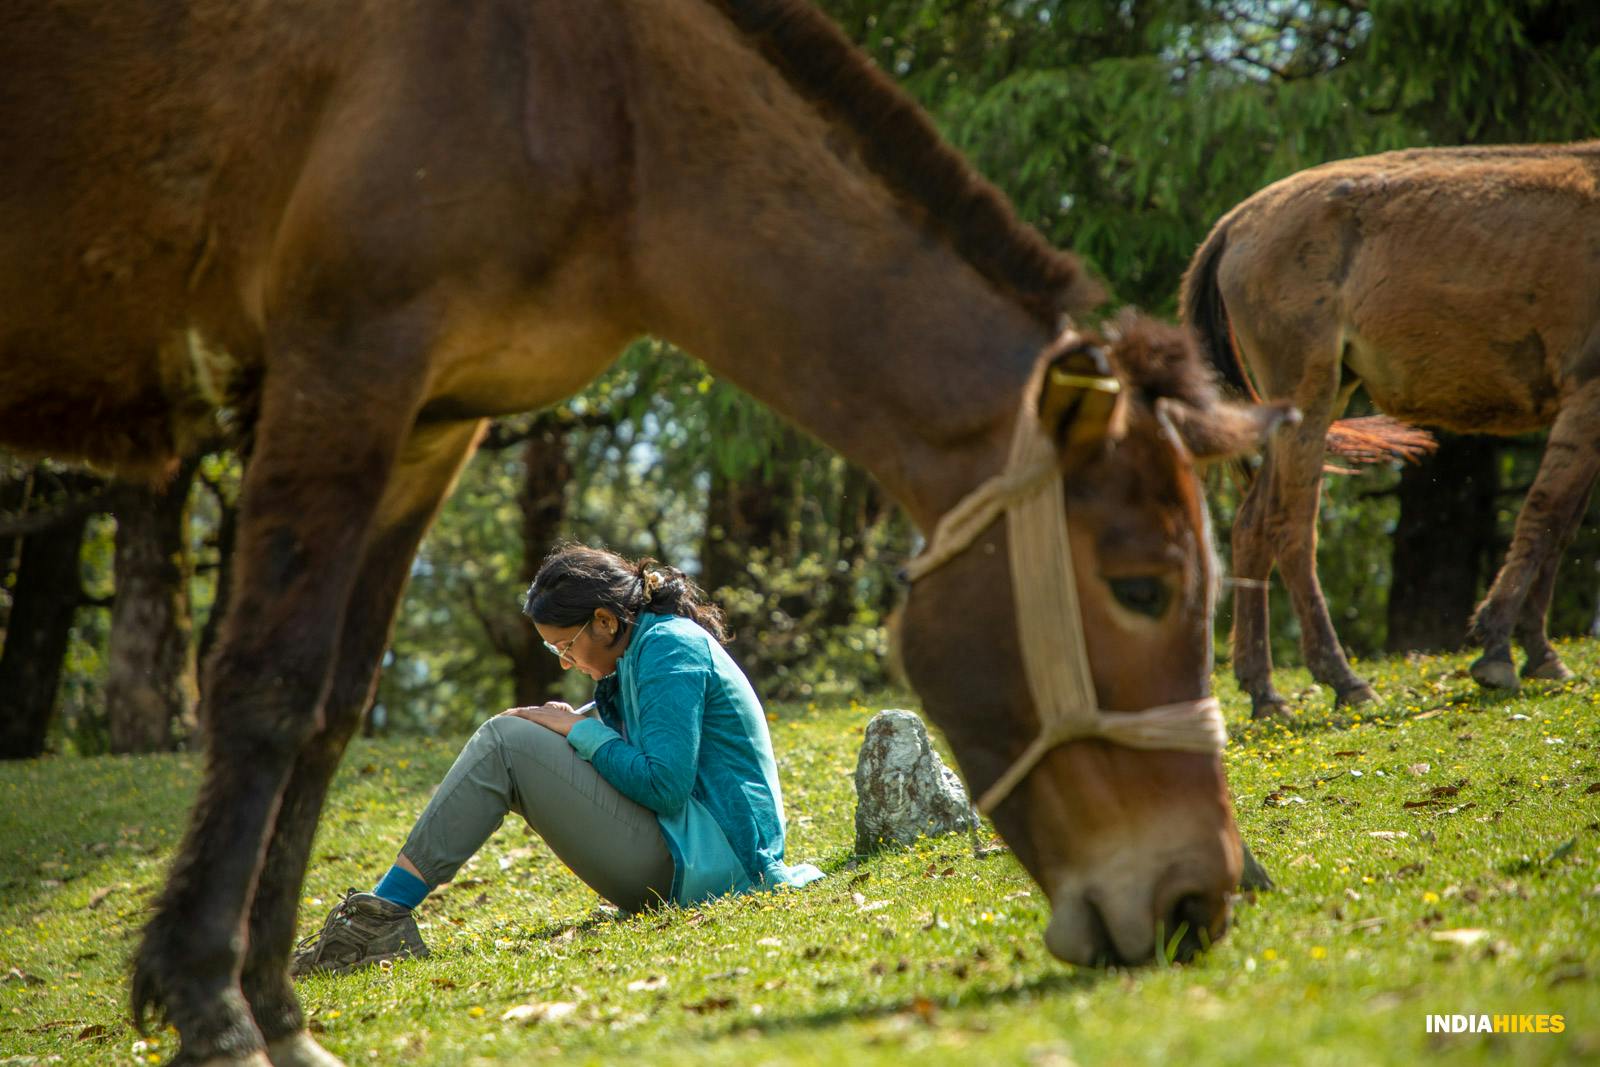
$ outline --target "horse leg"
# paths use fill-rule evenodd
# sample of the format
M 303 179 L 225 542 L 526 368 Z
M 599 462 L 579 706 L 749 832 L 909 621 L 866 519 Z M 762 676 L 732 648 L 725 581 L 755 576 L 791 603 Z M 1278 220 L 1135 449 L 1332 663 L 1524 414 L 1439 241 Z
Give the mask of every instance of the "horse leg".
M 242 989 L 274 1067 L 335 1067 L 340 1061 L 322 1049 L 309 1034 L 285 967 L 293 947 L 298 907 L 315 831 L 329 784 L 345 750 L 373 696 L 380 661 L 391 635 L 393 618 L 418 547 L 463 464 L 472 452 L 483 424 L 468 421 L 415 432 L 397 461 L 349 599 L 325 708 L 325 723 L 300 750 L 288 783 L 252 905 L 248 948 L 241 977 Z
M 1593 428 L 1600 423 L 1600 381 L 1591 381 L 1565 404 L 1555 420 L 1536 478 L 1519 513 L 1510 550 L 1485 599 L 1476 610 L 1469 633 L 1485 650 L 1470 668 L 1473 678 L 1487 688 L 1517 689 L 1519 684 L 1511 657 L 1510 642 L 1513 619 L 1522 619 L 1517 632 L 1529 651 L 1528 677 L 1547 670 L 1558 677 L 1566 670 L 1544 636 L 1544 620 L 1561 555 L 1581 521 L 1600 466 L 1600 441 Z
M 1302 425 L 1280 436 L 1274 467 L 1279 522 L 1268 529 L 1281 574 L 1303 629 L 1301 643 L 1307 666 L 1317 681 L 1334 689 L 1337 704 L 1358 704 L 1376 699 L 1373 689 L 1352 671 L 1333 626 L 1316 571 L 1317 528 L 1327 417 L 1307 416 Z
M 202 712 L 207 732 L 207 766 L 189 828 L 134 959 L 131 999 L 136 1022 L 154 1007 L 176 1026 L 183 1044 L 174 1064 L 264 1064 L 263 1041 L 239 987 L 248 910 L 293 761 L 317 726 L 344 609 L 375 509 L 417 399 L 421 374 L 388 361 L 377 376 L 359 360 L 289 345 L 273 345 L 263 388 L 255 451 L 245 475 L 232 592 L 220 642 L 209 665 Z
M 1272 482 L 1273 453 L 1269 445 L 1264 463 L 1248 490 L 1235 518 L 1232 534 L 1232 567 L 1235 578 L 1232 644 L 1234 674 L 1241 688 L 1251 697 L 1253 720 L 1285 715 L 1288 703 L 1273 688 L 1270 644 L 1268 583 L 1273 563 L 1270 543 L 1266 536 L 1265 515 L 1274 508 Z
M 1576 676 L 1562 661 L 1548 640 L 1546 621 L 1553 597 L 1555 581 L 1568 538 L 1541 566 L 1524 599 L 1514 633 L 1516 642 L 1522 646 L 1526 654 L 1526 660 L 1520 674 L 1523 679 L 1566 680 Z

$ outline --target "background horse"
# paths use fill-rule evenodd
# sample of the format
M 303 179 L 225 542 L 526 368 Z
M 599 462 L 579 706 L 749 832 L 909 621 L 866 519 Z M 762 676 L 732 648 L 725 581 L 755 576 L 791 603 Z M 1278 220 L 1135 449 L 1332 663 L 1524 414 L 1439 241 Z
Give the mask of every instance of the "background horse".
M 1580 522 L 1600 463 L 1600 141 L 1579 144 L 1413 150 L 1336 162 L 1293 175 L 1252 196 L 1223 217 L 1200 248 L 1183 281 L 1181 305 L 1210 359 L 1233 385 L 1252 394 L 1241 363 L 1266 397 L 1293 399 L 1305 420 L 1273 439 L 1265 465 L 1239 511 L 1233 533 L 1233 571 L 1239 578 L 1265 580 L 1275 559 L 1300 620 L 1305 657 L 1313 675 L 1346 702 L 1370 699 L 1373 691 L 1353 673 L 1341 649 L 1315 574 L 1316 524 L 1325 432 L 1360 385 L 1378 408 L 1402 420 L 1464 432 L 1510 435 L 1551 427 L 1545 455 L 1520 515 L 1508 556 L 1472 621 L 1471 634 L 1485 649 L 1470 671 L 1486 687 L 1517 688 L 1510 647 L 1513 631 L 1527 653 L 1524 677 L 1570 677 L 1546 636 L 1546 619 L 1561 554 Z M 1284 703 L 1272 687 L 1265 585 L 1240 584 L 1235 591 L 1234 671 L 1260 715 Z
M 1061 314 L 1097 299 L 1077 260 L 1052 250 L 937 136 L 928 120 L 808 5 L 787 0 L 431 0 L 237 5 L 230 0 L 22 0 L 0 12 L 0 443 L 156 478 L 215 429 L 219 406 L 252 431 L 226 619 L 205 676 L 206 769 L 190 824 L 133 962 L 134 1014 L 157 1008 L 179 1028 L 182 1063 L 336 1064 L 309 1036 L 285 972 L 311 840 L 331 775 L 366 706 L 415 549 L 490 417 L 546 405 L 582 387 L 642 333 L 668 338 L 872 472 L 924 529 L 1003 464 L 1028 382 Z M 1209 693 L 1212 555 L 1192 461 L 1256 446 L 1283 412 L 1220 403 L 1190 348 L 1174 335 L 1133 327 L 1118 355 L 1127 384 L 1110 411 L 1043 395 L 1049 431 L 1073 446 L 1061 459 L 1093 679 L 1103 708 L 1127 712 Z M 1188 929 L 1181 952 L 1223 932 L 1241 857 L 1219 756 L 1080 742 L 1057 747 L 994 814 L 1001 832 L 1052 900 L 1050 947 L 1074 961 L 1150 959 L 1157 926 Z M 977 790 L 995 781 L 1038 731 L 1022 672 L 1000 523 L 914 590 L 905 612 L 906 668 Z M 1055 356 L 1101 363 L 1089 340 L 1069 340 Z

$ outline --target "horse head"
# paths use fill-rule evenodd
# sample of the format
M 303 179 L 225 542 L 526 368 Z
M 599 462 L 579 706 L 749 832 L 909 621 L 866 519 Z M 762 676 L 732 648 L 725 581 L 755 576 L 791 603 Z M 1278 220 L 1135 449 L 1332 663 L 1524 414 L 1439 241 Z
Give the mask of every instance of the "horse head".
M 1016 589 L 1012 572 L 1037 585 L 1045 572 L 1015 555 L 1020 512 L 1010 509 L 1004 522 L 972 521 L 961 545 L 941 545 L 944 523 L 928 548 L 938 563 L 919 570 L 903 616 L 902 657 L 912 680 L 1014 852 L 1049 896 L 1052 914 L 1045 941 L 1055 955 L 1074 963 L 1147 961 L 1159 950 L 1183 957 L 1223 934 L 1241 867 L 1241 849 L 1222 767 L 1220 714 L 1210 696 L 1213 611 L 1218 574 L 1198 470 L 1205 464 L 1257 449 L 1277 425 L 1298 417 L 1291 407 L 1238 405 L 1221 399 L 1185 332 L 1127 316 L 1098 337 L 1068 329 L 1042 353 L 1031 380 L 1018 429 L 1044 441 L 1041 482 L 1053 493 L 1047 515 L 1064 514 L 1068 553 L 1057 569 L 1074 588 L 1079 634 L 1038 634 L 1049 620 L 1029 616 L 1034 588 Z M 1086 705 L 1065 727 L 1040 708 L 1038 672 L 1070 674 L 1071 658 L 1089 666 L 1078 683 Z M 1014 503 L 1022 476 L 1013 466 L 998 480 Z M 1025 665 L 1024 644 L 1038 648 Z M 1151 735 L 1152 715 L 1163 724 Z

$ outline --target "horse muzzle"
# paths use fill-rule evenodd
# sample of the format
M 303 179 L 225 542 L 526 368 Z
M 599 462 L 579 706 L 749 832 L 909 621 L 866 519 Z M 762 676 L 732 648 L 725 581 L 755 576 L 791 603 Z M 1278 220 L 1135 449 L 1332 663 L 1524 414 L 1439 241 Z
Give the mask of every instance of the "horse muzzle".
M 1160 958 L 1184 962 L 1225 935 L 1231 916 L 1233 880 L 1215 859 L 1185 856 L 1147 863 L 1135 853 L 1129 862 L 1104 866 L 1088 878 L 1070 877 L 1059 882 L 1052 893 L 1052 915 L 1045 933 L 1046 946 L 1056 957 L 1079 966 L 1138 965 Z

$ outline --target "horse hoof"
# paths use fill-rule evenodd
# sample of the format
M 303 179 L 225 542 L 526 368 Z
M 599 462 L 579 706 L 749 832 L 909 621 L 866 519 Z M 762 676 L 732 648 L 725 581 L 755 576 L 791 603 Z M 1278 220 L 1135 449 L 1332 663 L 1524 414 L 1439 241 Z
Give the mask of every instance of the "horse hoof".
M 1335 706 L 1354 706 L 1374 702 L 1378 699 L 1376 692 L 1370 685 L 1364 682 L 1358 682 L 1354 685 L 1337 691 Z
M 1514 666 L 1509 658 L 1492 658 L 1485 656 L 1475 661 L 1469 669 L 1472 678 L 1485 688 L 1515 691 L 1520 688 L 1520 683 Z
M 1575 673 L 1571 670 L 1556 656 L 1552 655 L 1546 658 L 1536 665 L 1530 661 L 1522 670 L 1522 678 L 1529 679 L 1560 681 L 1569 680 L 1576 677 Z
M 264 1052 L 259 1050 L 243 1057 L 213 1057 L 202 1062 L 198 1067 L 274 1067 L 273 1063 Z
M 268 1043 L 267 1055 L 272 1067 L 344 1067 L 344 1062 L 326 1050 L 304 1030 L 290 1036 Z
M 1251 717 L 1252 721 L 1277 720 L 1286 721 L 1291 718 L 1288 701 L 1275 693 L 1260 697 L 1252 697 L 1252 710 Z

